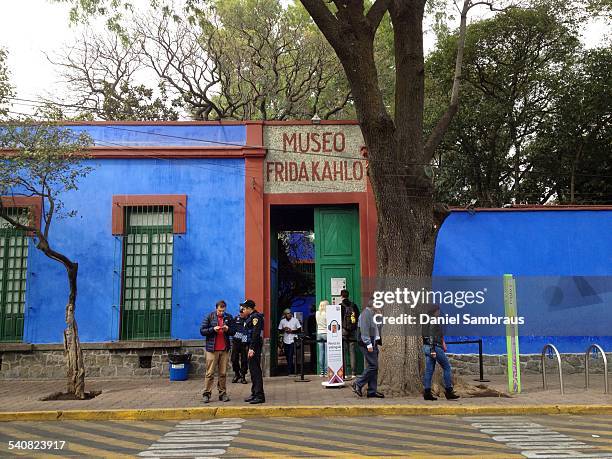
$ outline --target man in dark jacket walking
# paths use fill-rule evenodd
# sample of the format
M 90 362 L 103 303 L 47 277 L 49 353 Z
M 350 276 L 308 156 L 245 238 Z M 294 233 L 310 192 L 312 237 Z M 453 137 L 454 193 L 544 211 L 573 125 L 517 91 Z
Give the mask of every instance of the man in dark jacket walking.
M 205 317 L 202 323 L 200 330 L 201 335 L 206 337 L 206 365 L 205 386 L 203 394 L 204 402 L 208 403 L 210 402 L 215 371 L 218 370 L 218 382 L 219 400 L 225 402 L 230 401 L 226 391 L 226 376 L 229 357 L 230 343 L 229 337 L 234 333 L 233 322 L 232 316 L 226 312 L 226 305 L 225 301 L 221 300 L 216 303 L 216 309 Z
M 238 315 L 234 319 L 234 326 L 235 332 L 232 339 L 232 347 L 231 358 L 233 370 L 235 375 L 231 383 L 241 382 L 243 384 L 248 384 L 245 377 L 248 370 L 248 336 L 245 328 L 246 316 L 245 308 L 241 307 Z
M 424 390 L 424 399 L 431 401 L 438 400 L 433 395 L 431 390 L 432 380 L 436 364 L 439 363 L 443 370 L 443 376 L 445 388 L 445 395 L 447 399 L 452 400 L 460 398 L 453 390 L 451 365 L 446 354 L 446 344 L 444 340 L 442 328 L 438 323 L 430 323 L 431 321 L 422 325 L 423 348 L 426 364 L 425 372 L 423 380 Z M 440 309 L 438 305 L 434 304 L 432 305 L 427 305 L 427 312 L 430 318 L 434 318 L 438 317 L 440 313 Z
M 382 346 L 381 333 L 381 329 L 374 319 L 375 314 L 371 299 L 367 307 L 363 310 L 358 320 L 360 339 L 359 344 L 363 350 L 367 365 L 363 373 L 351 385 L 354 393 L 360 397 L 363 397 L 362 388 L 367 385 L 367 398 L 384 398 L 384 395 L 377 390 L 378 367 L 379 347 Z

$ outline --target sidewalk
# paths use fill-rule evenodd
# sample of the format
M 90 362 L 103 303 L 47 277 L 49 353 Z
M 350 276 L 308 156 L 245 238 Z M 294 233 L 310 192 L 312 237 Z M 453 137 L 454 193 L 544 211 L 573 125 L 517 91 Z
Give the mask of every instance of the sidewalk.
M 250 384 L 232 384 L 228 379 L 228 392 L 232 402 L 223 403 L 218 401 L 213 391 L 213 403 L 203 404 L 201 395 L 203 382 L 200 378 L 181 382 L 171 382 L 166 378 L 142 378 L 127 380 L 89 378 L 86 382 L 86 390 L 99 390 L 103 393 L 92 400 L 80 401 L 39 401 L 42 397 L 65 389 L 65 380 L 32 381 L 0 381 L 0 412 L 51 411 L 80 410 L 94 411 L 105 410 L 144 410 L 157 409 L 254 407 L 242 401 L 250 394 Z M 612 394 L 603 394 L 603 375 L 592 375 L 589 392 L 584 390 L 584 375 L 565 375 L 565 396 L 560 394 L 557 379 L 551 373 L 549 383 L 549 390 L 543 391 L 540 376 L 530 375 L 523 377 L 523 392 L 510 398 L 465 398 L 452 402 L 441 399 L 435 402 L 425 402 L 421 397 L 399 397 L 380 399 L 357 398 L 348 387 L 337 389 L 326 389 L 321 386 L 322 378 L 310 376 L 311 382 L 295 382 L 294 378 L 282 377 L 267 378 L 264 380 L 267 403 L 260 408 L 277 406 L 290 407 L 363 407 L 366 412 L 368 407 L 408 405 L 422 408 L 464 407 L 466 412 L 481 407 L 516 408 L 525 407 L 568 406 L 576 405 L 590 407 L 606 405 L 605 411 L 612 412 Z M 505 392 L 507 383 L 504 376 L 491 376 L 489 386 Z M 464 381 L 479 384 L 467 376 Z

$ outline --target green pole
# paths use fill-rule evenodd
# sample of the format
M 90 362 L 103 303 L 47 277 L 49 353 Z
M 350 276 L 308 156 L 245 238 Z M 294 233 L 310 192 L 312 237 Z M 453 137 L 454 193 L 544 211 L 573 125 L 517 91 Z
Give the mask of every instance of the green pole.
M 506 327 L 506 336 L 508 367 L 508 387 L 510 392 L 521 393 L 520 361 L 518 331 L 518 325 L 508 324 Z M 505 274 L 503 279 L 504 291 L 504 297 L 505 315 L 510 318 L 517 317 L 516 284 L 513 276 L 509 274 Z

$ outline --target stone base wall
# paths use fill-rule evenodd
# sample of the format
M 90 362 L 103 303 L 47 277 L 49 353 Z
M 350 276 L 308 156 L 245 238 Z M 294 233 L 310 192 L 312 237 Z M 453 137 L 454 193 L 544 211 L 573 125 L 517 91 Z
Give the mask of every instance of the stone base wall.
M 477 354 L 448 354 L 449 359 L 454 371 L 459 375 L 479 375 L 479 358 Z M 507 368 L 507 355 L 483 355 L 483 362 L 484 376 L 491 375 L 505 375 Z M 562 370 L 564 374 L 573 374 L 580 373 L 584 374 L 585 368 L 584 362 L 585 362 L 584 354 L 561 354 Z M 541 356 L 537 354 L 520 355 L 521 374 L 541 374 Z M 595 360 L 590 356 L 589 367 L 590 374 L 603 374 L 603 360 L 599 354 Z M 547 366 L 547 375 L 549 371 L 557 372 L 557 364 L 556 357 L 552 359 L 545 357 L 545 363 Z M 609 372 L 612 365 L 612 353 L 606 353 L 609 367 Z
M 169 376 L 169 371 L 168 355 L 176 353 L 192 353 L 190 376 L 203 376 L 205 372 L 205 351 L 203 346 L 193 347 L 156 348 L 140 349 L 84 349 L 83 353 L 86 372 L 86 377 L 120 378 L 156 376 Z M 66 377 L 66 363 L 63 350 L 36 350 L 29 352 L 1 352 L 0 379 L 60 379 Z M 141 368 L 141 355 L 146 361 L 150 357 L 150 368 Z
M 169 347 L 154 347 L 150 344 L 143 348 L 129 348 L 127 343 L 122 343 L 121 348 L 113 348 L 112 345 L 102 349 L 83 349 L 87 377 L 120 378 L 135 377 L 168 376 L 169 372 L 168 355 L 176 353 L 192 353 L 190 376 L 203 377 L 205 373 L 205 352 L 203 344 L 191 344 L 178 342 Z M 60 379 L 65 377 L 66 369 L 64 353 L 58 345 L 52 345 L 49 349 L 9 350 L 0 348 L 0 379 Z M 460 375 L 479 375 L 478 354 L 448 354 L 454 371 Z M 506 355 L 483 355 L 484 376 L 506 374 L 507 360 Z M 563 374 L 584 373 L 584 354 L 561 354 Z M 521 374 L 541 374 L 540 354 L 521 355 Z M 266 338 L 262 355 L 262 367 L 265 377 L 270 375 L 270 341 Z M 591 359 L 589 365 L 591 374 L 603 374 L 603 361 L 599 355 L 597 359 Z M 151 368 L 140 368 L 140 357 L 151 358 Z M 556 372 L 556 359 L 546 359 L 547 369 Z M 612 353 L 607 354 L 608 362 L 612 367 Z

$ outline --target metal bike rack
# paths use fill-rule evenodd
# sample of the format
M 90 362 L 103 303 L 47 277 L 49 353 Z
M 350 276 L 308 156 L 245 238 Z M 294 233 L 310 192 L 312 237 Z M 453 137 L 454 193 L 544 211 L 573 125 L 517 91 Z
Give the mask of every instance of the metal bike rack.
M 588 389 L 589 387 L 589 355 L 592 349 L 595 349 L 601 353 L 603 359 L 604 367 L 604 394 L 608 394 L 608 370 L 607 359 L 606 355 L 604 351 L 600 346 L 596 344 L 591 344 L 587 349 L 585 353 L 585 388 Z
M 560 355 L 556 347 L 551 344 L 546 344 L 542 350 L 541 357 L 543 383 L 544 390 L 548 389 L 547 388 L 546 370 L 545 363 L 545 354 L 547 349 L 551 349 L 556 354 L 559 372 L 560 392 L 564 396 L 564 389 L 562 372 L 561 359 Z

